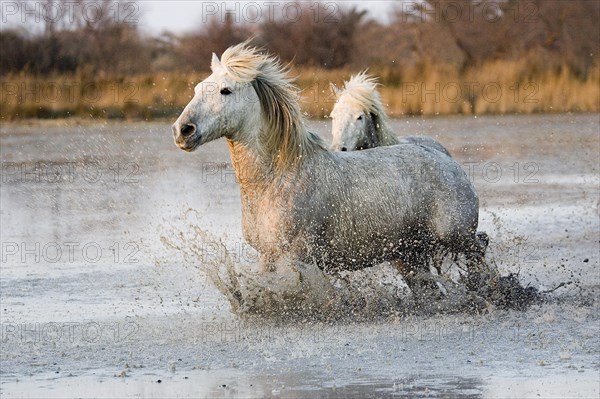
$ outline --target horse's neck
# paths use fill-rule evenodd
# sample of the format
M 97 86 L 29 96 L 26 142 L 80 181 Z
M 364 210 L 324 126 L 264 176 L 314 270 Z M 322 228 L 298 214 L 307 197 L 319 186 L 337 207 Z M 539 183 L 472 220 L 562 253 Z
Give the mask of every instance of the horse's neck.
M 376 120 L 372 118 L 371 123 L 373 130 L 372 134 L 375 138 L 376 146 L 385 146 L 398 144 L 400 142 L 396 136 L 391 130 L 385 121 L 379 118 Z
M 377 127 L 375 126 L 375 122 L 372 116 L 368 116 L 366 120 L 364 135 L 362 135 L 361 140 L 357 143 L 356 148 L 361 150 L 365 150 L 371 148 L 379 147 L 382 143 L 377 134 Z
M 268 185 L 270 176 L 268 163 L 262 158 L 257 150 L 251 149 L 251 146 L 238 142 L 232 140 L 228 140 L 230 155 L 235 174 L 243 194 L 250 191 L 254 191 Z
M 368 117 L 366 120 L 365 130 L 365 136 L 362 145 L 359 147 L 365 149 L 377 147 L 381 144 L 377 135 L 375 123 L 372 117 Z
M 262 134 L 258 134 L 258 141 L 246 143 L 228 140 L 231 160 L 243 197 L 256 198 L 256 193 L 262 193 L 271 188 L 277 192 L 283 185 L 287 184 L 295 178 L 296 173 L 302 169 L 301 165 L 313 158 L 326 153 L 320 138 L 312 133 L 304 131 L 300 133 L 307 135 L 307 140 L 302 144 L 307 147 L 312 146 L 308 152 L 298 154 L 295 159 L 289 159 L 289 165 L 282 169 L 278 167 L 276 161 L 279 155 L 280 148 L 274 153 L 270 153 L 264 148 L 268 145 L 261 141 Z

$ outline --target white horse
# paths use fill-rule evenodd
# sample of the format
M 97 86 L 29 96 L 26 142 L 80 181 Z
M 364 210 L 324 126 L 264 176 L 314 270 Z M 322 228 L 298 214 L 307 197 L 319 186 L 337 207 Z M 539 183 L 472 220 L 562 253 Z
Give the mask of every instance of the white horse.
M 261 255 L 261 264 L 268 270 L 277 269 L 286 259 L 316 265 L 324 271 L 354 270 L 375 265 L 387 260 L 400 259 L 410 267 L 400 271 L 427 270 L 426 263 L 437 249 L 474 256 L 482 254 L 486 247 L 475 237 L 478 221 L 478 197 L 466 174 L 452 158 L 436 150 L 413 144 L 381 147 L 355 152 L 330 152 L 318 136 L 307 131 L 297 101 L 297 91 L 278 60 L 251 47 L 246 42 L 226 49 L 220 61 L 213 53 L 210 76 L 196 86 L 194 96 L 173 125 L 174 143 L 182 150 L 191 152 L 207 142 L 223 137 L 227 139 L 233 166 L 240 185 L 244 237 Z
M 334 84 L 330 85 L 337 99 L 331 114 L 333 140 L 330 148 L 334 151 L 349 151 L 366 149 L 381 146 L 399 144 L 415 144 L 427 146 L 442 152 L 449 156 L 450 154 L 446 148 L 436 140 L 426 136 L 409 136 L 398 139 L 389 127 L 387 121 L 387 117 L 377 89 L 378 84 L 375 78 L 363 71 L 344 83 L 344 88 L 338 89 Z

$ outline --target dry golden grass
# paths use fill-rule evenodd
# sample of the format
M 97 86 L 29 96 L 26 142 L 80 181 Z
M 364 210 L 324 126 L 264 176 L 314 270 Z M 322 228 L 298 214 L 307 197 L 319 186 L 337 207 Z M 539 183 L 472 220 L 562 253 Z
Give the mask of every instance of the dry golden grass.
M 481 114 L 559 112 L 600 112 L 600 65 L 596 65 L 586 78 L 576 77 L 566 66 L 556 70 L 539 70 L 530 66 L 525 60 L 515 61 L 494 61 L 461 72 L 458 68 L 447 65 L 420 65 L 403 68 L 374 69 L 369 72 L 379 77 L 381 94 L 390 116 L 413 115 Z M 206 73 L 184 73 L 170 72 L 117 78 L 80 74 L 68 76 L 36 77 L 24 73 L 1 77 L 0 119 L 5 120 L 32 118 L 59 118 L 72 116 L 102 118 L 150 119 L 176 116 L 192 97 L 194 85 L 205 77 Z M 355 71 L 345 70 L 325 70 L 304 68 L 291 70 L 300 88 L 299 97 L 302 109 L 308 117 L 321 118 L 328 116 L 335 102 L 329 82 L 339 85 Z
M 174 115 L 192 98 L 194 85 L 205 77 L 207 73 L 182 74 L 178 72 L 161 74 L 114 78 L 79 75 L 67 75 L 52 77 L 38 77 L 22 74 L 3 77 L 0 81 L 2 89 L 0 100 L 0 119 L 7 120 L 29 118 L 48 118 L 77 116 L 99 118 L 119 118 L 150 119 Z

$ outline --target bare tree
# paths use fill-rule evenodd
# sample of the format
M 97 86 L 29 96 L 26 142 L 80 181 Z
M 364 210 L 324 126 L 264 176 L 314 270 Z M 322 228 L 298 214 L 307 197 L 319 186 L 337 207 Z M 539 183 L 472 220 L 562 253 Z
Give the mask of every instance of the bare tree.
M 234 17 L 231 13 L 226 13 L 223 19 L 215 15 L 204 27 L 195 32 L 181 36 L 177 42 L 177 55 L 182 61 L 182 69 L 206 70 L 208 66 L 207 62 L 210 58 L 212 53 L 220 53 L 230 46 L 238 43 L 248 38 L 250 34 L 249 28 L 240 24 L 235 24 Z
M 356 48 L 356 34 L 367 11 L 357 11 L 355 7 L 348 10 L 337 9 L 335 13 L 328 13 L 325 5 L 321 3 L 297 3 L 300 18 L 292 22 L 281 19 L 266 22 L 261 25 L 259 39 L 265 47 L 278 54 L 283 59 L 297 64 L 313 66 L 330 69 L 345 66 L 351 62 L 354 55 L 361 50 Z

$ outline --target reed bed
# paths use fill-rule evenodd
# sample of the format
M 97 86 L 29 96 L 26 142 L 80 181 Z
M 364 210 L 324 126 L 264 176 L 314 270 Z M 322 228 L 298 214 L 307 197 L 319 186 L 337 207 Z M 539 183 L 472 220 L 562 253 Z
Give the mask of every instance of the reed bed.
M 381 94 L 390 116 L 418 115 L 533 113 L 600 112 L 600 65 L 595 65 L 584 77 L 576 75 L 567 67 L 543 69 L 518 60 L 499 60 L 482 64 L 462 71 L 455 66 L 423 64 L 398 68 L 373 68 L 369 72 L 379 77 Z M 170 72 L 118 77 L 81 72 L 73 75 L 48 76 L 40 77 L 25 73 L 3 76 L 0 80 L 0 117 L 3 121 L 34 118 L 65 118 L 73 116 L 100 119 L 144 119 L 171 118 L 177 115 L 192 97 L 194 85 L 207 76 L 207 72 L 188 73 Z M 298 97 L 305 115 L 312 118 L 323 118 L 328 116 L 335 102 L 329 82 L 339 85 L 352 74 L 359 71 L 303 68 L 291 70 L 299 87 Z

